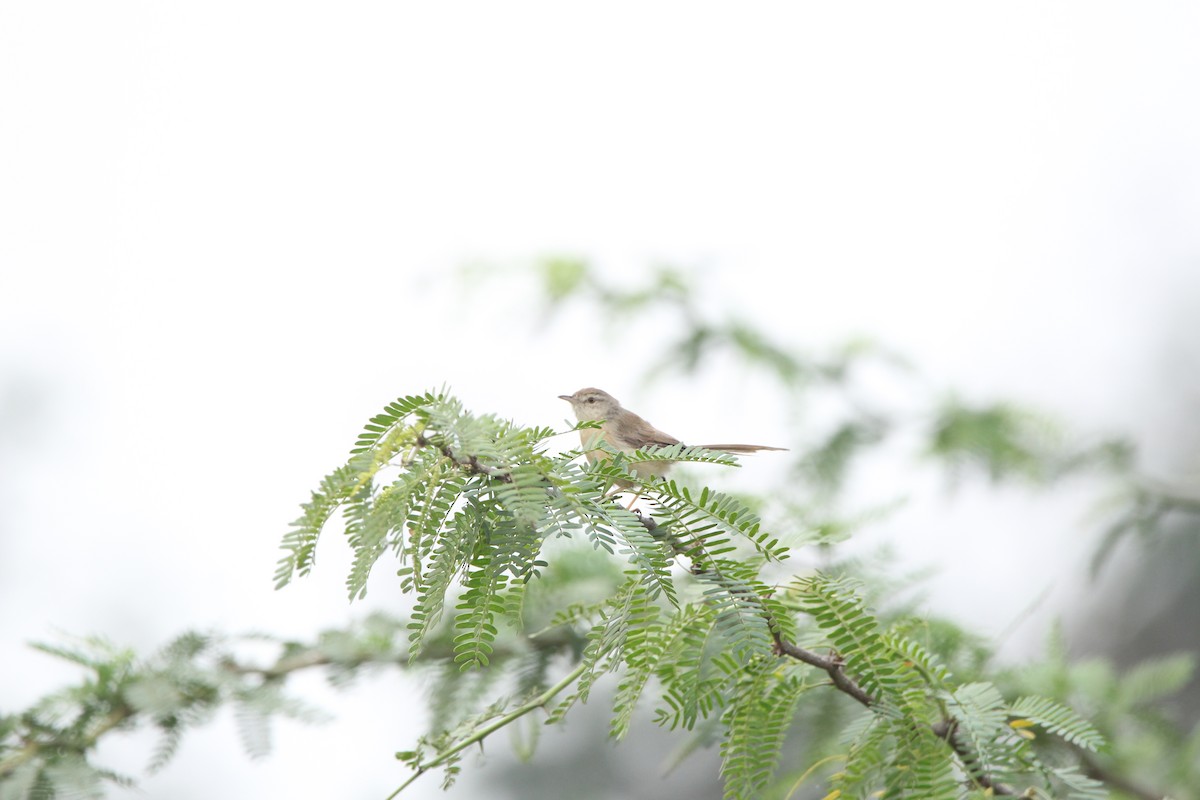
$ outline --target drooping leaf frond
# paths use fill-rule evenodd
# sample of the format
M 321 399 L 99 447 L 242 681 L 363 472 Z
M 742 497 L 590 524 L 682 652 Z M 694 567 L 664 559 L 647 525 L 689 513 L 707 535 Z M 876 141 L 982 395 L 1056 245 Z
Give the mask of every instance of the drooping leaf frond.
M 970 762 L 965 765 L 972 774 L 987 774 L 1015 769 L 1013 754 L 1001 745 L 1001 741 L 1010 731 L 1006 723 L 1004 699 L 994 685 L 984 682 L 975 682 L 958 687 L 951 695 L 951 711 L 957 724 L 957 735 L 963 737 L 970 747 Z
M 469 573 L 465 582 L 466 589 L 457 606 L 458 613 L 454 625 L 456 633 L 454 640 L 455 661 L 463 669 L 487 666 L 498 631 L 497 620 L 505 611 L 500 595 L 507 581 L 507 576 L 495 573 L 492 562 L 485 557 L 476 561 L 478 566 Z
M 716 629 L 723 638 L 726 651 L 741 660 L 747 660 L 754 656 L 766 656 L 772 652 L 773 642 L 770 622 L 760 596 L 764 588 L 752 578 L 753 568 L 741 563 L 717 558 L 709 564 L 709 568 L 697 575 L 698 582 L 706 586 L 703 593 L 716 612 Z
M 371 418 L 360 434 L 351 453 L 357 454 L 374 450 L 415 411 L 436 401 L 443 400 L 444 396 L 427 393 L 422 396 L 409 396 L 400 398 L 386 406 L 383 411 Z
M 887 646 L 907 663 L 920 672 L 929 686 L 936 689 L 945 686 L 951 678 L 950 671 L 930 650 L 920 643 L 908 637 L 889 631 L 884 634 L 883 639 Z
M 319 488 L 313 492 L 309 502 L 302 504 L 303 514 L 292 523 L 292 529 L 284 537 L 281 546 L 287 553 L 278 561 L 275 576 L 276 589 L 286 586 L 295 575 L 305 576 L 311 571 L 315 558 L 315 547 L 321 530 L 333 514 L 346 499 L 350 491 L 356 484 L 365 460 L 353 461 L 333 471 L 321 481 Z
M 653 492 L 673 530 L 682 537 L 686 534 L 685 543 L 690 548 L 696 548 L 705 558 L 715 558 L 735 550 L 733 539 L 747 541 L 765 558 L 778 561 L 787 557 L 788 552 L 777 539 L 764 530 L 759 517 L 733 497 L 705 488 L 695 497 L 689 489 L 680 486 L 672 480 L 653 484 Z
M 869 612 L 863 600 L 848 580 L 818 574 L 795 581 L 793 585 L 803 611 L 812 616 L 818 626 L 826 635 L 848 673 L 852 674 L 862 687 L 884 709 L 910 706 L 911 711 L 922 706 L 920 699 L 910 705 L 908 694 L 914 691 L 923 698 L 924 689 L 916 673 L 892 652 L 875 616 Z
M 439 537 L 434 544 L 429 566 L 419 573 L 413 568 L 411 581 L 416 597 L 416 604 L 411 614 L 410 631 L 410 660 L 415 659 L 421 652 L 425 642 L 441 619 L 447 593 L 462 564 L 466 563 L 485 531 L 485 524 L 480 511 L 476 506 L 469 504 L 454 517 L 452 525 L 455 535 Z M 414 564 L 419 562 L 414 558 Z
M 1008 707 L 1007 714 L 1040 725 L 1050 732 L 1079 747 L 1095 752 L 1104 747 L 1105 742 L 1104 738 L 1091 723 L 1081 717 L 1072 709 L 1049 698 L 1032 696 L 1026 696 L 1018 699 Z
M 595 606 L 594 611 L 598 619 L 587 634 L 587 643 L 581 654 L 580 664 L 583 670 L 575 690 L 562 700 L 551 712 L 549 721 L 558 721 L 576 702 L 586 702 L 594 682 L 603 674 L 611 670 L 623 661 L 622 654 L 625 649 L 631 628 L 650 623 L 659 613 L 643 582 L 635 575 L 627 575 L 625 581 L 610 598 Z
M 690 728 L 698 717 L 710 714 L 719 701 L 715 695 L 723 681 L 706 662 L 705 651 L 714 618 L 712 609 L 703 605 L 690 604 L 676 610 L 670 618 L 652 617 L 644 623 L 636 642 L 631 638 L 626 649 L 623 674 L 614 701 L 614 717 L 610 730 L 614 738 L 621 738 L 628 732 L 637 703 L 651 681 L 656 678 L 661 684 L 663 697 L 672 712 L 659 708 L 658 722 L 673 728 L 679 725 Z M 706 672 L 711 680 L 704 681 Z
M 963 795 L 963 787 L 955 768 L 954 755 L 945 741 L 934 735 L 928 728 L 909 727 L 896 729 L 896 749 L 884 782 L 883 796 L 919 798 L 923 800 L 959 800 Z
M 793 720 L 795 707 L 800 695 L 808 687 L 791 676 L 778 677 L 774 672 L 757 673 L 731 702 L 723 715 L 727 733 L 722 745 L 722 774 L 725 780 L 725 800 L 760 797 L 773 775 L 786 734 Z
M 1062 783 L 1067 789 L 1070 800 L 1108 800 L 1109 792 L 1101 782 L 1082 773 L 1078 767 L 1070 766 L 1053 769 L 1053 777 Z

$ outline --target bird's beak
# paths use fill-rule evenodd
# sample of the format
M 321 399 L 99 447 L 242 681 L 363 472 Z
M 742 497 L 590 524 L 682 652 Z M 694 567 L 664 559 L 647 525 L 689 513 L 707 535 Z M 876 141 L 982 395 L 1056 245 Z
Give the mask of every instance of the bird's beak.
M 569 402 L 573 399 L 573 396 L 569 395 L 558 395 L 559 398 Z

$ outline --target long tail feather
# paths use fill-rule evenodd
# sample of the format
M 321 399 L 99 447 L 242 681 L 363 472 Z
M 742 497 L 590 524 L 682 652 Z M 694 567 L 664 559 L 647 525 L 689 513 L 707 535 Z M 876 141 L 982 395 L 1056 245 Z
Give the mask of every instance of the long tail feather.
M 760 451 L 786 451 L 786 448 L 749 444 L 706 444 L 697 446 L 707 449 L 733 453 L 754 453 Z

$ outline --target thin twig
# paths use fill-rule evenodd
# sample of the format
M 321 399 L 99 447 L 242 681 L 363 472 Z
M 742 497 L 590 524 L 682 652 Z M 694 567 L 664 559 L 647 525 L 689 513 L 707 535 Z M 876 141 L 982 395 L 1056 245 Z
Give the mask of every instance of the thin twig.
M 510 724 L 517 719 L 537 709 L 542 708 L 561 692 L 577 680 L 587 670 L 587 663 L 581 662 L 576 668 L 559 682 L 541 694 L 477 730 L 450 749 L 443 751 L 435 758 L 416 767 L 414 773 L 385 800 L 392 800 L 424 773 L 445 763 L 466 748 L 485 739 L 490 734 Z

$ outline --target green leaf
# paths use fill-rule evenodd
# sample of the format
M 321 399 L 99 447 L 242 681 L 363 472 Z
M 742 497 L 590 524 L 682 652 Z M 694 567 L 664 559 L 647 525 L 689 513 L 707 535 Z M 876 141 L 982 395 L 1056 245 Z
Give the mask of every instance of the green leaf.
M 1018 699 L 1007 710 L 1008 715 L 1021 719 L 1026 719 L 1042 726 L 1048 731 L 1061 737 L 1068 742 L 1085 749 L 1094 752 L 1104 747 L 1105 741 L 1103 737 L 1090 723 L 1064 704 L 1048 698 L 1027 696 Z
M 786 676 L 781 679 L 773 671 L 756 675 L 731 702 L 723 716 L 727 734 L 721 748 L 723 760 L 721 771 L 725 781 L 724 797 L 728 800 L 750 800 L 761 797 L 774 772 L 785 737 L 792 722 L 797 701 L 806 687 L 800 682 Z

